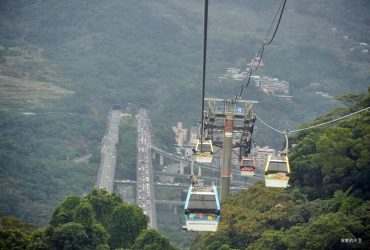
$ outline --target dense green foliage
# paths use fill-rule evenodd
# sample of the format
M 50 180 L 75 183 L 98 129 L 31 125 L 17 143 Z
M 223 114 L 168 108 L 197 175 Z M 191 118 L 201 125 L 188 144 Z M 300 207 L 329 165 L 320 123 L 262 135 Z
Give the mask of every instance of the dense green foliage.
M 139 232 L 147 227 L 147 218 L 139 207 L 135 205 L 130 205 L 122 202 L 120 198 L 114 195 L 110 195 L 105 191 L 94 190 L 83 198 L 75 196 L 68 197 L 54 212 L 50 224 L 46 229 L 46 237 L 49 241 L 52 247 L 56 249 L 72 248 L 85 249 L 96 249 L 128 247 L 132 244 Z
M 108 194 L 105 190 L 98 190 L 94 189 L 84 197 L 72 196 L 65 199 L 55 210 L 53 214 L 49 225 L 45 229 L 36 229 L 35 225 L 23 224 L 18 220 L 10 218 L 2 218 L 0 233 L 0 249 L 92 249 L 119 249 L 123 248 L 128 249 L 166 249 L 170 250 L 175 248 L 170 245 L 169 241 L 154 230 L 147 230 L 148 218 L 137 205 L 131 205 L 124 202 L 117 196 Z
M 132 247 L 133 250 L 175 250 L 175 248 L 170 245 L 169 241 L 158 233 L 157 231 L 151 229 L 149 230 L 143 230 L 140 234 L 136 239 L 134 244 Z
M 333 126 L 328 126 L 299 133 L 293 139 L 298 143 L 291 153 L 291 162 L 293 166 L 293 186 L 301 188 L 304 193 L 308 194 L 309 199 L 318 198 L 330 198 L 337 189 L 343 190 L 352 189 L 352 193 L 360 198 L 370 199 L 370 188 L 369 184 L 370 174 L 370 119 L 369 112 L 367 111 L 350 118 L 340 121 Z M 335 110 L 326 116 L 317 119 L 316 123 L 327 121 L 354 111 L 360 109 L 365 108 L 370 106 L 370 94 L 366 96 L 362 95 L 348 95 L 337 98 L 347 103 L 348 107 Z
M 222 221 L 217 233 L 203 234 L 192 243 L 191 249 L 220 249 L 223 245 L 223 249 L 340 249 L 353 249 L 357 248 L 366 249 L 370 246 L 369 240 L 370 232 L 368 225 L 370 219 L 369 214 L 370 202 L 362 200 L 342 191 L 337 191 L 332 199 L 326 200 L 319 199 L 308 201 L 297 191 L 285 191 L 266 188 L 261 182 L 246 190 L 231 197 L 224 202 L 222 208 Z M 342 243 L 347 239 L 362 241 L 354 243 Z
M 244 191 L 230 197 L 222 205 L 222 221 L 217 233 L 204 234 L 196 239 L 192 245 L 192 249 L 368 249 L 370 245 L 370 212 L 369 180 L 370 176 L 370 110 L 361 113 L 331 125 L 298 133 L 294 138 L 296 144 L 290 155 L 292 172 L 292 188 L 285 190 L 264 187 L 263 183 L 258 183 Z M 343 115 L 370 106 L 370 87 L 368 95 L 349 95 L 337 98 L 352 104 L 348 107 L 334 111 L 328 115 L 317 120 L 317 124 L 324 121 L 333 119 L 339 115 Z

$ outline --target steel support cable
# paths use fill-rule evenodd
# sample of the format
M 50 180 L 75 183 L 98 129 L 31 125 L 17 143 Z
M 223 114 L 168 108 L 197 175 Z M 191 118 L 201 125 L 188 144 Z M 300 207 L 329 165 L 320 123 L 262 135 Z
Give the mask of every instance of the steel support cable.
M 262 45 L 256 56 L 260 58 L 260 59 L 257 66 L 253 71 L 257 71 L 260 65 L 260 63 L 262 59 L 265 47 L 271 44 L 275 37 L 280 24 L 283 13 L 285 6 L 287 0 L 283 0 L 280 4 L 279 8 L 278 9 L 266 35 Z M 273 34 L 269 41 L 267 42 L 266 42 L 267 40 L 278 15 L 279 15 L 279 19 Z M 280 16 L 279 14 L 280 12 Z
M 256 118 L 260 121 L 266 126 L 271 129 L 281 134 L 292 134 L 294 133 L 308 130 L 322 126 L 341 120 L 348 118 L 355 115 L 363 112 L 370 109 L 370 107 L 365 107 L 367 108 L 364 108 L 355 112 L 348 114 L 338 118 L 325 122 L 311 126 L 305 128 L 293 130 L 284 130 L 286 131 L 279 130 L 271 126 L 264 121 L 258 116 L 256 114 Z
M 269 128 L 275 131 L 276 132 L 281 133 L 279 134 L 283 134 L 286 132 L 277 129 L 273 127 L 268 124 L 258 116 L 256 114 L 256 118 L 262 123 Z
M 204 0 L 204 27 L 203 46 L 203 70 L 202 89 L 202 99 L 201 118 L 201 128 L 200 141 L 201 139 L 200 151 L 203 152 L 203 144 L 204 124 L 204 112 L 205 92 L 205 88 L 206 68 L 206 60 L 207 44 L 207 40 L 208 12 L 208 0 Z
M 280 24 L 285 7 L 287 0 L 283 0 L 282 3 L 279 8 L 277 12 L 278 14 L 280 10 L 280 13 L 279 18 L 275 29 L 273 34 L 271 38 L 268 42 L 264 41 L 263 45 L 270 45 L 274 39 L 275 37 Z M 274 23 L 276 19 L 276 15 L 272 23 Z M 271 30 L 271 26 L 270 29 L 268 33 L 268 35 Z M 265 40 L 267 37 L 266 35 L 266 37 Z
M 345 119 L 352 116 L 360 113 L 370 109 L 370 107 L 366 107 L 366 108 L 360 110 L 346 115 L 332 120 L 330 121 L 315 125 L 305 128 L 289 131 L 289 133 L 294 133 L 311 129 L 321 126 L 329 124 L 340 120 Z
M 258 70 L 260 66 L 260 64 L 262 60 L 265 47 L 266 46 L 270 45 L 273 41 L 277 33 L 284 11 L 287 0 L 282 0 L 282 1 L 271 24 L 263 42 L 260 50 L 258 51 L 257 56 L 259 58 L 257 67 L 253 70 L 252 66 L 250 68 L 248 76 L 245 77 L 242 81 L 242 86 L 240 92 L 238 96 L 235 97 L 236 101 L 241 98 L 243 91 L 248 88 L 250 81 L 251 76 L 253 72 Z M 277 23 L 272 36 L 269 40 L 270 41 L 266 41 L 278 16 L 279 16 Z M 246 83 L 245 79 L 247 79 Z
M 247 88 L 249 84 L 252 73 L 252 69 L 250 67 L 249 70 L 248 74 L 242 81 L 242 85 L 239 93 L 236 97 L 235 99 L 236 99 L 235 101 L 239 100 L 244 90 L 244 86 L 245 87 Z M 247 79 L 247 83 L 245 83 L 245 79 Z

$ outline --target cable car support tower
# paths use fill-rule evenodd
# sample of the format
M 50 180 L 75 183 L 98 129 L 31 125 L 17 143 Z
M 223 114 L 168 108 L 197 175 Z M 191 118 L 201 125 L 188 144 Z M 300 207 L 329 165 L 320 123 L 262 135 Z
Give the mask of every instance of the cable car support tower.
M 206 113 L 205 121 L 208 137 L 212 142 L 214 146 L 223 148 L 221 171 L 221 189 L 220 194 L 222 202 L 230 193 L 230 183 L 232 168 L 232 158 L 233 148 L 239 148 L 239 157 L 245 156 L 250 153 L 252 140 L 251 137 L 253 132 L 254 124 L 256 117 L 252 109 L 254 103 L 258 101 L 242 100 L 219 99 L 213 98 L 205 98 L 208 104 L 208 109 Z
M 252 111 L 252 106 L 255 101 L 240 100 L 241 95 L 233 99 L 225 99 L 205 98 L 206 66 L 207 42 L 208 10 L 208 0 L 204 0 L 204 26 L 203 49 L 203 59 L 202 98 L 201 120 L 200 137 L 200 151 L 197 152 L 199 158 L 204 152 L 204 139 L 209 141 L 208 143 L 211 147 L 207 152 L 213 154 L 212 144 L 223 148 L 222 166 L 221 173 L 221 201 L 225 199 L 230 193 L 230 183 L 232 168 L 232 155 L 234 146 L 240 148 L 239 157 L 245 156 L 250 153 L 251 143 L 251 136 L 253 132 L 253 128 L 256 117 Z M 208 112 L 204 112 L 205 101 L 208 101 Z M 206 159 L 212 159 L 210 155 Z

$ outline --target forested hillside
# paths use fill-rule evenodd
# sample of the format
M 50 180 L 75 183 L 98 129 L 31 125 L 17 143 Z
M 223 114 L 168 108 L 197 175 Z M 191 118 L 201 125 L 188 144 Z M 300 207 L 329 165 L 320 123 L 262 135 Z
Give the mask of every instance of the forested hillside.
M 145 104 L 150 111 L 154 143 L 161 148 L 172 151 L 174 142 L 171 126 L 182 120 L 187 128 L 197 123 L 201 113 L 201 76 L 203 21 L 203 3 L 197 0 L 177 1 L 167 0 L 149 1 L 81 0 L 77 1 L 1 0 L 0 6 L 0 216 L 16 216 L 26 223 L 32 222 L 42 227 L 49 222 L 56 205 L 69 195 L 82 195 L 94 186 L 100 158 L 99 147 L 104 132 L 107 113 L 113 104 Z M 355 0 L 311 1 L 289 0 L 274 42 L 266 48 L 264 55 L 265 66 L 254 74 L 278 78 L 290 82 L 291 102 L 275 96 L 263 94 L 252 81 L 242 97 L 259 101 L 253 108 L 260 117 L 280 130 L 293 129 L 343 104 L 329 97 L 351 93 L 365 93 L 370 81 L 368 44 L 370 35 L 369 0 Z M 209 12 L 206 97 L 231 98 L 239 91 L 240 81 L 219 82 L 216 78 L 223 75 L 228 67 L 244 68 L 257 53 L 279 5 L 275 0 L 246 1 L 210 0 Z M 297 165 L 295 183 L 312 199 L 318 198 L 317 183 L 328 199 L 339 185 L 350 186 L 333 177 L 320 179 L 316 183 L 299 170 L 308 164 L 313 173 L 321 166 L 316 150 L 327 150 L 336 136 L 346 134 L 350 128 L 344 127 L 342 131 L 330 131 L 323 139 L 317 134 L 300 134 L 295 139 L 298 145 L 303 141 L 321 139 L 318 147 L 310 145 L 307 158 L 294 150 L 292 156 Z M 284 139 L 257 121 L 253 138 L 256 145 L 279 148 Z M 119 177 L 128 178 L 134 175 L 134 154 L 127 158 L 119 158 Z M 133 121 L 128 121 L 129 131 L 122 131 L 122 138 L 127 138 L 127 148 L 118 148 L 123 155 L 134 148 Z M 94 155 L 88 164 L 73 163 L 73 159 L 88 154 Z M 327 165 L 323 168 L 329 171 L 335 167 Z M 357 137 L 348 142 L 358 144 Z M 329 190 L 324 189 L 327 184 L 331 185 Z
M 87 115 L 80 114 L 52 113 L 25 115 L 13 112 L 0 112 L 0 179 L 0 215 L 11 215 L 20 218 L 24 221 L 40 225 L 47 223 L 51 214 L 58 202 L 64 199 L 66 195 L 77 194 L 81 195 L 91 189 L 95 183 L 97 171 L 96 158 L 99 154 L 99 149 L 95 143 L 104 133 L 104 123 L 93 125 Z M 71 160 L 89 152 L 94 155 L 93 163 L 76 163 Z
M 198 121 L 200 94 L 202 41 L 202 3 L 198 1 L 163 1 L 126 1 L 122 2 L 110 1 L 47 1 L 2 1 L 1 16 L 3 23 L 1 30 L 2 60 L 6 66 L 12 61 L 12 67 L 5 67 L 3 74 L 17 77 L 50 82 L 74 92 L 79 101 L 75 103 L 73 108 L 83 112 L 105 112 L 112 102 L 125 103 L 144 103 L 151 107 L 157 138 L 162 143 L 168 140 L 162 124 L 169 124 L 181 119 L 188 125 Z M 260 105 L 255 109 L 267 117 L 272 116 L 280 126 L 295 126 L 330 109 L 334 104 L 331 100 L 314 94 L 318 91 L 326 92 L 332 96 L 352 92 L 365 92 L 369 79 L 369 54 L 361 52 L 360 42 L 369 42 L 368 15 L 369 3 L 364 0 L 359 0 L 354 4 L 341 0 L 335 0 L 336 9 L 331 7 L 333 3 L 289 1 L 277 36 L 273 44 L 266 48 L 264 57 L 266 65 L 259 73 L 289 81 L 294 103 L 289 103 L 257 93 L 251 89 L 244 97 L 260 100 Z M 218 83 L 216 77 L 222 75 L 228 67 L 239 67 L 243 69 L 256 54 L 279 4 L 271 0 L 255 1 L 231 1 L 219 0 L 210 2 L 207 80 L 207 97 L 231 98 L 240 86 L 240 82 Z M 320 82 L 319 87 L 311 87 L 311 82 Z M 27 65 L 25 57 L 33 59 Z M 280 109 L 271 110 L 271 106 L 276 106 Z M 161 114 L 165 119 L 158 120 Z

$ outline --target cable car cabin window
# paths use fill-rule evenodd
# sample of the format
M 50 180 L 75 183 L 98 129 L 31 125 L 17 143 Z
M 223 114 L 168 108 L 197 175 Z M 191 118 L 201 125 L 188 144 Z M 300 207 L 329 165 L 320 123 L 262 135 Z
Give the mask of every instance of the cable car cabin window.
M 287 163 L 288 162 L 282 161 L 284 162 L 270 161 L 267 169 L 268 172 L 276 173 L 277 172 L 288 172 Z
M 243 160 L 241 165 L 244 166 L 250 166 L 254 167 L 254 163 L 253 160 L 249 159 L 245 159 Z
M 203 144 L 202 149 L 203 152 L 211 152 L 212 151 L 211 146 L 210 144 Z M 201 149 L 201 145 L 199 145 L 199 152 Z
M 220 215 L 220 210 L 216 209 L 186 209 L 185 211 L 185 215 L 187 215 L 193 213 L 198 213 L 211 214 Z
M 197 151 L 200 152 L 202 148 L 202 152 L 212 152 L 212 148 L 210 143 L 207 143 L 203 142 L 202 146 L 200 142 L 197 146 Z
M 195 211 L 204 210 L 217 210 L 217 205 L 216 200 L 214 195 L 206 195 L 196 194 L 192 194 L 189 201 L 188 208 L 190 210 L 197 210 Z

